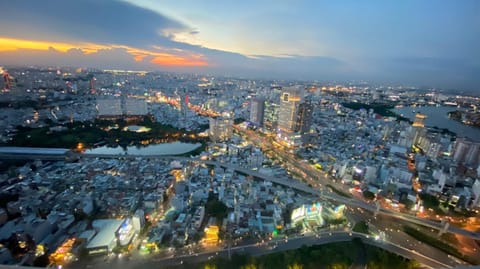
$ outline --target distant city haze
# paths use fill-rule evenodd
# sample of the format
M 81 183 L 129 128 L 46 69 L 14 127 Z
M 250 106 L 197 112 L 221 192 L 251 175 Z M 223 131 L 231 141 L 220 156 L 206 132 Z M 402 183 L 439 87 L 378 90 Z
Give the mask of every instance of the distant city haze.
M 480 88 L 480 2 L 475 0 L 455 1 L 439 0 L 413 1 L 292 1 L 197 1 L 113 0 L 45 1 L 0 1 L 0 65 L 38 65 L 77 66 L 112 69 L 152 70 L 264 78 L 332 81 L 363 80 L 379 83 L 448 89 L 478 93 Z

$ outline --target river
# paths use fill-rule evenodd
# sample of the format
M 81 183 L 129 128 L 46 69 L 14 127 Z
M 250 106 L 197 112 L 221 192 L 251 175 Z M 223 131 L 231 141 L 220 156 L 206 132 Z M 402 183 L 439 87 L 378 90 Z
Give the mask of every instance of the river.
M 425 126 L 432 127 L 437 127 L 443 129 L 447 129 L 452 132 L 456 133 L 458 137 L 467 137 L 474 141 L 480 142 L 480 128 L 470 126 L 463 124 L 448 117 L 448 112 L 457 110 L 457 107 L 447 106 L 425 106 L 423 107 L 405 107 L 392 109 L 392 111 L 399 115 L 403 116 L 412 120 L 413 121 L 416 113 L 421 113 L 427 116 L 425 120 Z
M 85 153 L 90 154 L 107 154 L 130 155 L 146 156 L 155 155 L 177 155 L 186 153 L 196 149 L 201 146 L 201 143 L 193 143 L 171 142 L 173 143 L 152 144 L 152 145 L 136 147 L 138 146 L 128 146 L 125 151 L 121 146 L 115 147 L 109 147 L 105 146 L 86 150 Z

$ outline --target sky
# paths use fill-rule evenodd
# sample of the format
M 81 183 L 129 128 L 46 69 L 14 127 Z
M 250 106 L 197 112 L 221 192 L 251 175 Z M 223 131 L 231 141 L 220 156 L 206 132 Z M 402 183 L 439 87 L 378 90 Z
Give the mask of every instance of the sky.
M 0 1 L 0 65 L 44 65 L 92 67 L 108 69 L 151 70 L 212 74 L 244 77 L 330 81 L 364 80 L 379 83 L 443 88 L 480 92 L 480 0 L 405 0 L 399 1 L 369 0 L 365 1 L 351 0 L 332 1 L 312 0 L 203 0 L 22 0 L 18 1 Z

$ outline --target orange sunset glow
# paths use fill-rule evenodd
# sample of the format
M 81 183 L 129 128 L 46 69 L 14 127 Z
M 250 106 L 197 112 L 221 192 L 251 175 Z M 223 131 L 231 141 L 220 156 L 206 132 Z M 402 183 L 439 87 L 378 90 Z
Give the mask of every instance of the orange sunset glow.
M 97 53 L 101 50 L 120 49 L 124 49 L 128 54 L 132 55 L 135 61 L 140 62 L 144 60 L 148 57 L 152 58 L 150 62 L 157 65 L 164 66 L 187 66 L 191 67 L 200 66 L 208 66 L 208 63 L 202 55 L 196 54 L 179 55 L 151 50 L 140 49 L 123 45 L 109 45 L 89 43 L 82 43 L 54 42 L 18 39 L 10 38 L 0 37 L 0 52 L 7 52 L 21 50 L 27 50 L 48 51 L 49 49 L 53 49 L 59 52 L 66 53 L 72 49 L 77 49 L 82 51 L 85 55 Z

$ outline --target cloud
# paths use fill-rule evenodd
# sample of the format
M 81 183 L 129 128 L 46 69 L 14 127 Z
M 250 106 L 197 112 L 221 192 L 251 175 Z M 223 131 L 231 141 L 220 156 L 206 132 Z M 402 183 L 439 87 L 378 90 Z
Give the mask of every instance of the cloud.
M 208 70 L 217 74 L 234 76 L 238 75 L 243 76 L 260 78 L 291 79 L 307 80 L 330 79 L 344 79 L 349 76 L 349 64 L 341 60 L 332 57 L 312 56 L 287 55 L 280 57 L 260 55 L 248 56 L 236 53 L 231 53 L 217 50 L 205 49 L 201 53 L 209 59 L 209 63 Z
M 2 15 L 0 19 L 0 36 L 6 36 L 14 38 L 55 41 L 84 42 L 116 44 L 120 44 L 138 47 L 144 47 L 154 45 L 172 46 L 179 45 L 161 34 L 162 29 L 174 29 L 178 31 L 191 31 L 191 29 L 179 22 L 171 19 L 164 15 L 123 2 L 110 0 L 89 0 L 75 1 L 53 0 L 44 1 L 30 0 L 20 1 L 0 1 L 0 8 Z
M 473 90 L 477 90 L 480 83 L 480 78 L 474 74 L 480 73 L 480 65 L 477 63 L 472 63 L 464 59 L 444 57 L 417 57 L 409 56 L 407 57 L 398 57 L 387 59 L 373 59 L 363 62 L 367 65 L 368 73 L 364 75 L 366 79 L 381 78 L 384 82 L 391 83 L 403 84 L 407 83 L 419 86 L 424 86 L 457 89 Z
M 292 12 L 286 21 L 267 4 L 255 6 L 258 20 L 252 19 L 248 12 L 238 12 L 239 26 L 231 25 L 223 16 L 232 16 L 227 12 L 213 16 L 216 20 L 204 27 L 193 19 L 194 25 L 187 25 L 162 13 L 170 5 L 164 1 L 153 11 L 123 1 L 109 0 L 22 0 L 18 1 L 0 1 L 0 54 L 1 64 L 21 64 L 85 66 L 89 67 L 203 72 L 212 74 L 289 79 L 347 80 L 352 79 L 369 79 L 373 81 L 420 83 L 436 86 L 454 86 L 477 89 L 480 84 L 479 72 L 478 27 L 472 27 L 478 20 L 476 8 L 465 14 L 465 7 L 456 12 L 444 7 L 438 12 L 425 13 L 420 8 L 414 17 L 410 18 L 410 9 L 391 17 L 391 12 L 397 12 L 396 5 L 387 5 L 390 12 L 382 12 L 381 5 L 365 5 L 367 12 L 359 12 L 355 6 L 335 7 L 317 17 L 318 9 L 301 3 L 297 7 L 306 12 Z M 240 48 L 249 55 L 207 48 L 206 40 L 218 43 L 221 39 L 232 46 L 220 46 L 224 48 Z M 273 54 L 277 56 L 255 55 L 254 47 L 263 48 L 255 53 Z M 427 55 L 432 57 L 404 57 L 404 55 Z M 184 2 L 189 7 L 195 7 L 194 3 Z M 208 40 L 201 36 L 210 33 Z M 251 4 L 244 7 L 251 12 Z M 303 53 L 316 56 L 298 56 Z M 202 16 L 212 13 L 200 12 Z M 298 21 L 296 14 L 302 14 Z M 309 16 L 311 10 L 315 16 Z M 286 52 L 298 54 L 280 54 Z
M 48 55 L 62 62 L 59 58 L 69 58 L 70 62 L 69 65 L 73 65 L 77 61 L 83 62 L 87 59 L 91 59 L 92 63 L 99 62 L 94 58 L 108 55 L 112 51 L 117 51 L 118 55 L 114 56 L 133 59 L 132 66 L 150 66 L 152 64 L 160 66 L 186 66 L 190 67 L 195 66 L 207 66 L 208 64 L 205 58 L 200 54 L 177 50 L 172 53 L 168 50 L 163 50 L 159 47 L 149 50 L 121 45 L 107 45 L 88 43 L 80 43 L 76 44 L 64 42 L 52 42 L 29 40 L 6 38 L 0 38 L 0 52 L 3 55 L 2 59 L 8 61 L 8 59 L 13 60 L 17 57 L 24 59 L 23 54 L 33 55 L 37 59 L 44 59 L 41 54 Z M 116 59 L 102 59 L 105 63 L 112 62 L 114 63 Z M 147 59 L 149 64 L 144 64 Z

